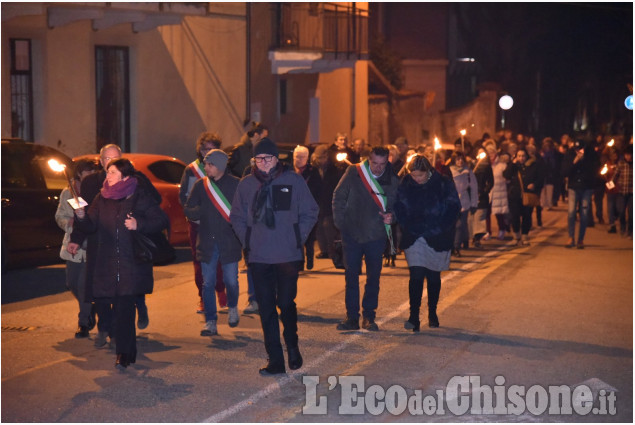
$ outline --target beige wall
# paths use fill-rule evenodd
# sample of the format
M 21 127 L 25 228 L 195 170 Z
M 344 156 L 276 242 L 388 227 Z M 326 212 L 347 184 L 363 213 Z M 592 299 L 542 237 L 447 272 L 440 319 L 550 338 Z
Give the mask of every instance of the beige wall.
M 187 17 L 179 24 L 134 34 L 129 23 L 94 32 L 89 19 L 48 30 L 45 15 L 18 17 L 2 23 L 2 83 L 2 137 L 11 135 L 9 70 L 10 66 L 9 39 L 16 36 L 33 39 L 34 89 L 34 130 L 36 142 L 60 148 L 71 157 L 94 151 L 96 130 L 95 107 L 94 46 L 99 45 L 129 46 L 130 63 L 131 151 L 165 154 L 189 161 L 194 157 L 194 144 L 198 135 L 205 130 L 218 131 L 226 145 L 236 144 L 242 133 L 242 122 L 246 109 L 245 18 L 235 14 L 230 19 L 211 15 L 207 17 Z

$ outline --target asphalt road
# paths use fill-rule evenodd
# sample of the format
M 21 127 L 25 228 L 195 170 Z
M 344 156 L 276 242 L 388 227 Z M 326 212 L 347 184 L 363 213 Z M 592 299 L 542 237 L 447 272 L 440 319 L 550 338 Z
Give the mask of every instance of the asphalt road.
M 298 372 L 273 378 L 260 377 L 257 370 L 266 362 L 259 320 L 256 315 L 242 315 L 238 328 L 228 328 L 226 312 L 220 312 L 218 337 L 200 337 L 204 317 L 195 313 L 197 298 L 187 251 L 181 249 L 177 263 L 155 268 L 155 293 L 148 297 L 150 327 L 138 333 L 138 361 L 122 374 L 114 368 L 114 350 L 93 348 L 94 330 L 90 339 L 74 339 L 77 305 L 63 283 L 63 265 L 11 272 L 2 275 L 2 422 L 633 422 L 633 240 L 607 234 L 604 224 L 588 230 L 585 250 L 566 249 L 566 213 L 563 207 L 544 214 L 545 228 L 532 230 L 530 247 L 513 247 L 510 241 L 488 241 L 483 251 L 468 250 L 444 272 L 439 312 L 441 327 L 414 333 L 402 328 L 408 313 L 408 273 L 403 255 L 398 257 L 396 268 L 383 268 L 378 314 L 379 332 L 339 332 L 334 327 L 344 316 L 344 276 L 327 260 L 316 260 L 315 270 L 300 275 L 298 296 L 300 348 L 306 363 Z M 246 274 L 240 274 L 240 308 L 246 304 Z

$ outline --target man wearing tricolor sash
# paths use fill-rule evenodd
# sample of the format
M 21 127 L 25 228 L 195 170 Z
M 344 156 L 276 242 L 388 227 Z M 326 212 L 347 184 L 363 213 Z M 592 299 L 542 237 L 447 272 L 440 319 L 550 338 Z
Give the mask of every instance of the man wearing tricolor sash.
M 196 144 L 196 153 L 197 159 L 189 164 L 184 170 L 180 183 L 179 200 L 183 207 L 195 183 L 206 176 L 203 160 L 206 154 L 213 149 L 220 149 L 222 142 L 221 138 L 218 134 L 211 132 L 203 132 L 198 138 Z M 204 308 L 202 294 L 203 279 L 200 262 L 196 258 L 196 242 L 198 233 L 199 225 L 198 221 L 188 220 L 189 240 L 192 254 L 195 277 L 195 283 L 197 287 L 199 299 L 197 307 L 197 313 L 204 314 Z M 222 307 L 226 305 L 226 299 L 225 288 L 222 279 L 218 279 L 216 287 L 220 306 Z
M 345 301 L 347 313 L 346 319 L 337 325 L 337 330 L 359 330 L 360 304 L 359 275 L 362 264 L 362 257 L 365 257 L 367 279 L 361 304 L 363 320 L 362 328 L 375 332 L 379 329 L 375 322 L 383 255 L 387 242 L 392 240 L 390 224 L 394 222 L 392 210 L 399 181 L 388 160 L 389 151 L 382 147 L 374 147 L 371 152 L 368 159 L 359 164 L 350 165 L 333 193 L 333 212 L 335 224 L 341 232 L 345 266 Z
M 217 316 L 215 287 L 217 283 L 217 265 L 220 261 L 227 293 L 227 304 L 229 308 L 228 323 L 231 328 L 237 326 L 239 321 L 237 306 L 239 292 L 238 281 L 238 263 L 242 256 L 241 245 L 232 228 L 229 219 L 231 204 L 239 182 L 237 178 L 225 172 L 228 158 L 227 154 L 221 150 L 215 149 L 208 152 L 203 161 L 207 177 L 197 180 L 185 204 L 184 211 L 187 218 L 193 221 L 199 221 L 200 225 L 196 245 L 196 258 L 201 264 L 203 279 L 202 298 L 203 296 L 206 324 L 201 332 L 202 336 L 217 335 Z

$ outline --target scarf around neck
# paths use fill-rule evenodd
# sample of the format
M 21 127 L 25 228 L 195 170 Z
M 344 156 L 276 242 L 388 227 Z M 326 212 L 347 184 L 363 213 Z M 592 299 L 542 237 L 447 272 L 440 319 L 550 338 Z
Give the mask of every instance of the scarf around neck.
M 104 180 L 103 186 L 101 190 L 101 194 L 103 198 L 117 200 L 126 198 L 134 193 L 137 186 L 137 180 L 134 176 L 126 180 L 122 180 L 111 186 L 109 185 L 107 180 Z
M 278 163 L 276 167 L 272 169 L 269 173 L 264 173 L 254 166 L 253 174 L 261 183 L 260 189 L 256 192 L 253 213 L 253 218 L 255 223 L 262 222 L 270 229 L 275 229 L 275 218 L 273 210 L 273 205 L 271 184 L 277 177 L 281 175 L 285 168 L 282 163 Z

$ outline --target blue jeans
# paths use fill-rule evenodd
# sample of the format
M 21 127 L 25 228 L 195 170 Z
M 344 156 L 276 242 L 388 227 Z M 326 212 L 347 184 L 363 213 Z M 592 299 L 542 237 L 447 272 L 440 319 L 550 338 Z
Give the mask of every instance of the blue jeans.
M 578 244 L 584 242 L 585 233 L 588 222 L 591 203 L 591 197 L 593 193 L 593 189 L 568 189 L 568 229 L 569 237 L 575 241 L 575 234 L 576 212 L 579 206 L 580 215 L 579 222 Z
M 216 295 L 215 289 L 216 285 L 216 280 L 217 266 L 220 255 L 218 244 L 215 244 L 210 262 L 201 262 L 203 278 L 203 298 L 205 310 L 206 321 L 217 320 Z M 222 264 L 223 278 L 227 293 L 227 306 L 234 309 L 237 305 L 239 292 L 238 275 L 238 261 L 232 263 Z
M 362 302 L 362 314 L 364 318 L 375 320 L 378 301 L 379 287 L 383 253 L 386 245 L 386 239 L 384 238 L 379 240 L 362 243 L 357 242 L 350 236 L 342 231 L 342 243 L 345 266 L 345 301 L 348 319 L 359 320 L 360 299 L 359 278 L 362 262 L 362 257 L 365 256 L 366 272 L 367 277 Z

